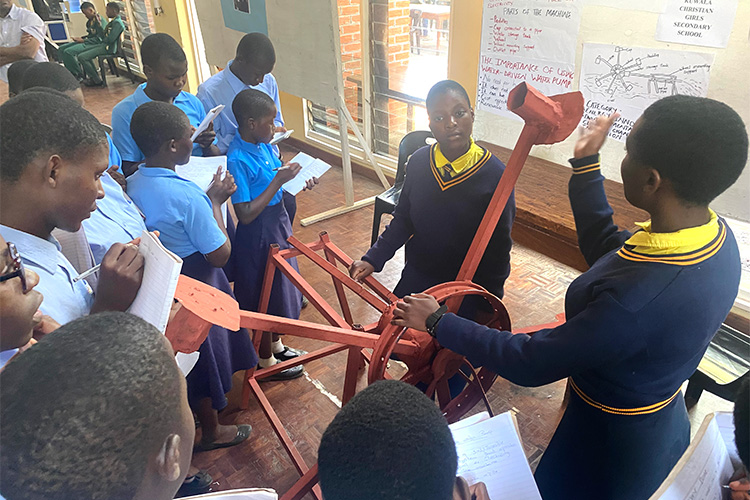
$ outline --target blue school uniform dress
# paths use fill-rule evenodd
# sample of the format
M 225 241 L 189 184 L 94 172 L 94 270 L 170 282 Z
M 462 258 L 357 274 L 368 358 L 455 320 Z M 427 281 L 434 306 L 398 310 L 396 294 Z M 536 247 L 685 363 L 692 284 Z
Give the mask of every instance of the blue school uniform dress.
M 145 215 L 148 231 L 160 230 L 160 239 L 164 246 L 183 259 L 182 274 L 209 284 L 231 296 L 232 290 L 222 269 L 211 266 L 204 256 L 218 249 L 227 240 L 213 216 L 212 204 L 207 195 L 193 182 L 180 178 L 174 171 L 162 168 L 149 168 L 142 166 L 128 178 L 128 193 Z M 202 398 L 211 397 L 213 409 L 222 410 L 227 404 L 225 395 L 232 387 L 232 373 L 253 367 L 257 362 L 257 357 L 248 332 L 244 328 L 235 332 L 213 325 L 207 338 L 201 346 L 199 360 L 187 377 L 189 403 L 194 408 Z
M 566 294 L 566 323 L 554 329 L 545 329 L 529 335 L 492 330 L 448 313 L 439 321 L 436 331 L 438 342 L 520 385 L 539 386 L 567 377 L 572 391 L 566 411 L 535 473 L 536 480 L 544 499 L 585 499 L 647 500 L 667 476 L 690 442 L 690 427 L 680 386 L 695 371 L 712 337 L 730 311 L 738 291 L 741 270 L 737 244 L 726 222 L 712 212 L 709 224 L 672 233 L 652 233 L 648 222 L 635 234 L 617 229 L 612 220 L 613 212 L 606 199 L 598 156 L 571 161 L 574 171 L 568 187 L 581 250 L 591 268 L 572 283 Z
M 131 162 L 141 162 L 146 158 L 136 144 L 130 132 L 130 125 L 132 116 L 135 110 L 141 105 L 152 100 L 146 95 L 145 90 L 146 82 L 137 87 L 133 94 L 125 98 L 114 107 L 112 113 L 112 138 L 123 160 Z M 200 101 L 193 94 L 181 91 L 172 103 L 186 113 L 191 125 L 197 127 L 205 117 L 206 113 Z M 198 144 L 194 144 L 192 156 L 203 156 L 203 150 Z
M 270 245 L 278 244 L 282 250 L 292 247 L 286 241 L 292 234 L 291 223 L 284 204 L 282 189 L 278 189 L 271 201 L 257 217 L 249 224 L 238 223 L 235 236 L 237 244 L 233 247 L 235 272 L 235 294 L 242 309 L 253 311 L 258 310 Z M 261 195 L 269 185 L 276 174 L 272 169 L 281 166 L 281 161 L 275 156 L 269 144 L 254 144 L 243 141 L 238 133 L 230 146 L 228 154 L 228 169 L 235 179 L 237 190 L 232 196 L 233 204 L 249 202 Z M 297 319 L 300 313 L 301 294 L 292 283 L 277 270 L 274 278 L 268 310 L 269 314 Z M 287 261 L 298 270 L 296 257 Z
M 371 263 L 378 273 L 401 246 L 405 245 L 406 263 L 394 292 L 398 297 L 421 292 L 437 284 L 455 280 L 492 196 L 505 169 L 503 162 L 489 152 L 472 142 L 469 152 L 453 163 L 465 163 L 464 167 L 456 174 L 440 152 L 438 143 L 421 148 L 409 158 L 404 186 L 392 220 L 376 242 L 361 259 Z M 498 297 L 502 297 L 504 283 L 510 272 L 511 229 L 515 215 L 515 200 L 512 194 L 500 219 L 473 280 Z
M 134 202 L 124 193 L 121 186 L 106 172 L 101 178 L 102 187 L 105 193 L 105 197 L 97 201 L 97 207 L 90 217 L 82 222 L 95 262 L 99 264 L 110 247 L 115 243 L 127 243 L 140 236 L 146 227 L 143 217 Z
M 20 253 L 25 267 L 36 272 L 39 276 L 39 282 L 35 289 L 43 294 L 44 298 L 40 308 L 43 313 L 51 317 L 62 325 L 88 314 L 94 301 L 94 292 L 85 280 L 73 281 L 78 274 L 72 265 L 61 253 L 59 243 L 52 236 L 47 241 L 38 237 L 0 224 L 0 233 L 6 241 L 14 243 Z

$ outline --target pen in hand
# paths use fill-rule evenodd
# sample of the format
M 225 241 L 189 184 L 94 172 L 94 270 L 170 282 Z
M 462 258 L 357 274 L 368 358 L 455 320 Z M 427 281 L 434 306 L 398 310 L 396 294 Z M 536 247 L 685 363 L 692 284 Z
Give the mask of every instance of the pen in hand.
M 74 283 L 86 278 L 90 276 L 99 270 L 102 264 L 98 264 L 93 267 L 73 278 Z
M 287 170 L 291 168 L 289 165 L 285 165 L 285 166 L 274 168 L 273 167 L 273 171 L 278 171 Z

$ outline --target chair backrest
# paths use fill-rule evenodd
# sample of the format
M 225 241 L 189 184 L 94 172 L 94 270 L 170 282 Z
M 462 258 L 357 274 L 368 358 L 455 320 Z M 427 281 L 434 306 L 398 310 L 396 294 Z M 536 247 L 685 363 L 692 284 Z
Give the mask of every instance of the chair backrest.
M 397 170 L 395 182 L 395 185 L 399 185 L 403 183 L 406 172 L 406 164 L 410 156 L 419 149 L 424 146 L 429 144 L 428 139 L 434 138 L 433 134 L 429 131 L 412 131 L 404 136 L 400 142 L 399 149 Z

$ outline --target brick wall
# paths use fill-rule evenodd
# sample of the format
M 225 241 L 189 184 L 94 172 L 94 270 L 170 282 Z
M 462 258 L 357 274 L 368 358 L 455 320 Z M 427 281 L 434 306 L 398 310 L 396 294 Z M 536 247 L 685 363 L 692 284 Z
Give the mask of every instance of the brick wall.
M 338 5 L 340 40 L 344 86 L 344 93 L 347 107 L 355 120 L 361 119 L 361 110 L 359 106 L 359 90 L 356 82 L 349 81 L 348 76 L 361 81 L 362 69 L 361 33 L 360 24 L 360 0 L 338 0 Z

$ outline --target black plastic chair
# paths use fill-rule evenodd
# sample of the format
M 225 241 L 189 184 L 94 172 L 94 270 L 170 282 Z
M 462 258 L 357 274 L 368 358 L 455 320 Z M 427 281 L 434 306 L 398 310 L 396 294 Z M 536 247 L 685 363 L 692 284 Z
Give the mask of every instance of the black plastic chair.
M 403 186 L 406 173 L 406 165 L 408 160 L 412 154 L 422 147 L 429 144 L 428 140 L 433 138 L 432 132 L 426 131 L 414 131 L 405 135 L 400 143 L 399 148 L 397 171 L 394 186 L 384 192 L 376 197 L 375 202 L 373 224 L 371 242 L 371 246 L 375 244 L 379 235 L 380 223 L 383 214 L 391 214 L 395 208 L 399 200 Z
M 135 77 L 130 66 L 126 55 L 123 50 L 122 38 L 123 38 L 125 32 L 123 32 L 117 42 L 116 52 L 113 54 L 107 54 L 98 56 L 99 63 L 103 85 L 107 87 L 105 64 L 105 60 L 109 67 L 110 71 L 114 76 L 119 77 L 119 71 L 117 63 L 117 58 L 122 58 L 129 76 L 131 83 L 135 83 Z

